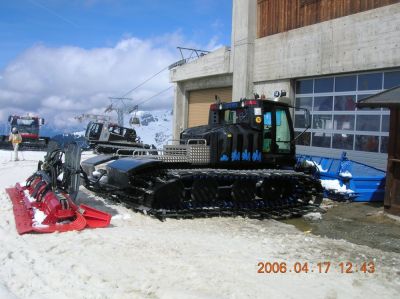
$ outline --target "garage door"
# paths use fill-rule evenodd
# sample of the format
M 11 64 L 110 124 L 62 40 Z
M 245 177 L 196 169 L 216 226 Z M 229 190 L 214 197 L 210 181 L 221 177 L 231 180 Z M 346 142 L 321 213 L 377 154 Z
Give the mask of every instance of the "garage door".
M 207 124 L 208 122 L 208 118 L 209 108 L 212 103 L 215 103 L 215 94 L 222 100 L 220 101 L 231 102 L 232 100 L 232 87 L 226 87 L 222 88 L 217 88 L 191 91 L 189 95 L 188 127 L 190 127 Z

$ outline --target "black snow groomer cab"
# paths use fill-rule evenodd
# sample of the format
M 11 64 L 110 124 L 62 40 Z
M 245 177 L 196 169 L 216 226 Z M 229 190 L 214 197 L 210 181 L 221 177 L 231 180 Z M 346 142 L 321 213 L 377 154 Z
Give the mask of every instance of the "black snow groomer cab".
M 245 99 L 238 102 L 222 103 L 215 103 L 210 106 L 208 125 L 200 126 L 186 129 L 181 134 L 181 144 L 191 144 L 196 140 L 205 140 L 210 149 L 210 164 L 220 167 L 227 168 L 280 168 L 293 167 L 295 163 L 295 150 L 293 126 L 289 110 L 290 106 L 283 102 L 267 100 L 249 100 Z
M 120 126 L 119 125 L 107 122 L 89 122 L 86 131 L 85 136 L 91 148 L 93 148 L 96 152 L 101 153 L 113 153 L 132 154 L 133 151 L 138 148 L 151 148 L 142 143 L 133 128 L 128 128 Z

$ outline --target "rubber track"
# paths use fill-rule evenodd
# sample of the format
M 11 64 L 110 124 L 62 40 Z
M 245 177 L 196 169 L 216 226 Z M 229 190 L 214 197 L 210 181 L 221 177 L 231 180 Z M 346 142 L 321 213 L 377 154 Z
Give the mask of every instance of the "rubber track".
M 209 217 L 232 217 L 239 216 L 257 219 L 284 219 L 301 216 L 307 213 L 316 211 L 323 212 L 319 207 L 323 197 L 323 190 L 320 182 L 311 176 L 303 173 L 289 170 L 237 170 L 215 169 L 169 169 L 161 175 L 155 176 L 155 174 L 134 178 L 133 182 L 138 179 L 146 182 L 150 186 L 157 186 L 157 178 L 168 182 L 160 185 L 165 186 L 171 183 L 182 182 L 184 186 L 185 198 L 179 205 L 167 203 L 159 208 L 151 208 L 149 202 L 145 200 L 146 196 L 152 200 L 156 197 L 157 190 L 142 187 L 142 194 L 133 195 L 129 192 L 112 188 L 103 188 L 99 185 L 88 187 L 93 191 L 109 195 L 135 210 L 162 220 L 167 218 L 186 219 Z M 280 198 L 264 199 L 257 196 L 248 201 L 243 194 L 243 199 L 221 198 L 210 196 L 201 200 L 194 200 L 190 198 L 193 191 L 193 183 L 206 180 L 205 187 L 212 180 L 226 186 L 222 188 L 228 189 L 228 194 L 232 194 L 233 182 L 239 182 L 238 190 L 245 188 L 247 181 L 249 187 L 256 182 L 266 181 L 270 182 L 269 187 L 277 187 L 273 184 L 287 187 L 278 192 Z M 285 190 L 289 190 L 289 194 L 281 195 Z M 260 190 L 259 182 L 256 189 Z

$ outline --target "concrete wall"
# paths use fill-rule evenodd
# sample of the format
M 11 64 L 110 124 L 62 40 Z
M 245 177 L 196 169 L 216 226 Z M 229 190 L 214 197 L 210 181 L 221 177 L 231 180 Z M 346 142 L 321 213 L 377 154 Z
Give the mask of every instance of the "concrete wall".
M 346 72 L 355 72 L 361 70 L 381 69 L 400 65 L 400 3 L 380 8 L 305 27 L 259 39 L 255 41 L 254 82 L 332 74 Z
M 187 127 L 188 119 L 188 110 L 189 92 L 193 90 L 232 86 L 232 76 L 230 68 L 230 49 L 227 47 L 223 47 L 213 52 L 191 62 L 175 68 L 170 71 L 170 82 L 176 82 L 174 103 L 173 132 L 173 138 L 178 139 L 181 131 Z
M 173 82 L 183 81 L 193 79 L 224 74 L 231 73 L 230 66 L 230 49 L 227 47 L 223 47 L 219 49 L 184 65 L 175 68 L 170 71 L 170 81 Z
M 267 99 L 268 98 L 272 98 L 274 94 L 275 91 L 279 91 L 284 90 L 287 92 L 287 97 L 288 97 L 294 100 L 294 91 L 293 80 L 287 79 L 283 80 L 267 81 L 259 82 L 255 82 L 254 85 L 254 93 L 256 93 L 260 95 L 265 95 Z
M 177 82 L 175 90 L 174 108 L 173 127 L 173 139 L 179 139 L 179 134 L 183 129 L 187 128 L 188 118 L 188 107 L 189 95 L 190 91 L 203 89 L 223 87 L 227 87 L 232 86 L 232 74 L 222 74 L 224 75 L 213 76 L 202 78 Z

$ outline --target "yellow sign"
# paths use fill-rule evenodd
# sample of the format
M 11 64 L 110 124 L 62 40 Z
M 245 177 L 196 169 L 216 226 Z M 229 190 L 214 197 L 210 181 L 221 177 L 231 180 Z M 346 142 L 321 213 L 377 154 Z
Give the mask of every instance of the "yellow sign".
M 255 119 L 256 123 L 260 124 L 262 122 L 262 118 L 259 116 L 258 115 Z

